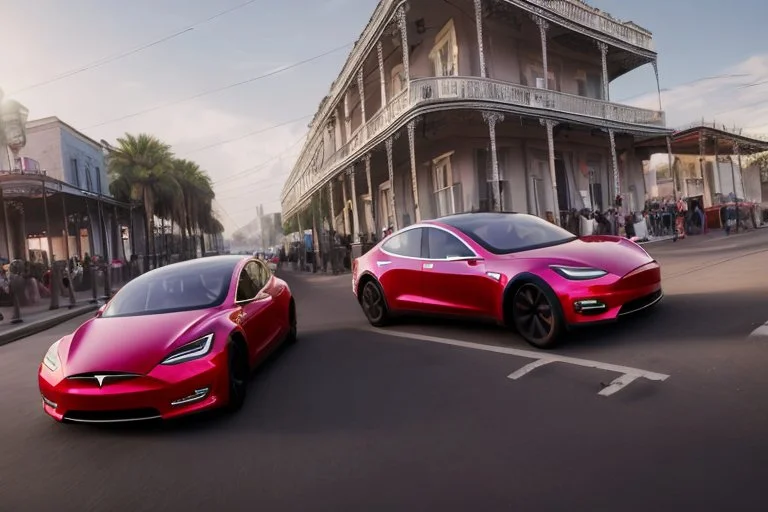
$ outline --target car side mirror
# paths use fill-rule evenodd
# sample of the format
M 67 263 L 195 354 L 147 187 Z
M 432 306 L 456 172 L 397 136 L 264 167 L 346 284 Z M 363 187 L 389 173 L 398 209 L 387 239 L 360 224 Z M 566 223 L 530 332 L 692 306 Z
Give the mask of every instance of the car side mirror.
M 95 316 L 98 318 L 102 316 L 107 306 L 107 304 L 104 304 L 98 309 Z

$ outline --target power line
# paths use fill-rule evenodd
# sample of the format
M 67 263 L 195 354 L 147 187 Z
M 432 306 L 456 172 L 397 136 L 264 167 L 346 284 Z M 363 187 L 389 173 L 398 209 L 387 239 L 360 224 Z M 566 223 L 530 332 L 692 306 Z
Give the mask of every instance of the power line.
M 249 79 L 208 90 L 180 99 L 172 101 L 117 118 L 96 124 L 85 128 L 86 130 L 128 119 L 159 110 L 188 101 L 212 94 L 244 85 L 276 75 L 314 61 L 334 53 L 351 46 L 355 42 L 350 42 L 317 55 L 291 64 L 278 69 Z
M 313 116 L 315 114 L 310 114 L 277 124 L 272 125 L 255 131 L 244 134 L 235 138 L 229 139 L 212 144 L 188 151 L 184 152 L 185 155 L 191 154 L 223 145 L 250 137 L 254 135 L 265 133 L 274 129 L 293 124 Z
M 223 180 L 229 181 L 253 172 L 253 171 L 260 170 L 267 166 L 270 163 L 284 156 L 304 139 L 307 135 L 303 135 L 284 150 L 276 155 L 250 168 L 239 171 L 234 174 L 212 182 L 213 185 L 222 183 Z
M 258 0 L 250 0 L 228 9 L 227 9 L 187 27 L 132 49 L 114 54 L 97 60 L 83 66 L 68 71 L 55 76 L 49 79 L 33 84 L 13 92 L 11 96 L 24 92 L 58 81 L 107 64 L 135 54 L 173 39 L 192 31 L 197 27 L 206 23 L 256 2 Z

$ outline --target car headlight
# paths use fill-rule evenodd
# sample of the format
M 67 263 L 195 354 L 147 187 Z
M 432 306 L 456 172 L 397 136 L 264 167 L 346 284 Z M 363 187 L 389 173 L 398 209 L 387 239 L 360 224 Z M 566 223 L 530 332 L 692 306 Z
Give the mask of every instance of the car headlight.
M 200 358 L 209 353 L 211 349 L 214 335 L 210 334 L 197 340 L 196 340 L 181 347 L 173 352 L 162 361 L 161 364 L 166 365 L 173 365 Z
M 577 267 L 553 265 L 549 267 L 568 280 L 585 280 L 596 279 L 607 275 L 607 272 L 603 270 L 589 267 Z
M 43 360 L 43 364 L 51 371 L 56 371 L 60 366 L 60 360 L 58 352 L 59 345 L 61 340 L 59 340 L 52 344 L 45 355 Z

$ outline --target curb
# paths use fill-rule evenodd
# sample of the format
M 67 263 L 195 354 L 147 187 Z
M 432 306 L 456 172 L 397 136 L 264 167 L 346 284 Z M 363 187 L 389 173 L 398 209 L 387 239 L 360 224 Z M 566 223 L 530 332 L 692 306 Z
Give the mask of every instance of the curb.
M 0 335 L 0 346 L 2 346 L 49 329 L 67 321 L 89 313 L 98 310 L 101 304 L 89 304 L 80 306 L 59 315 L 26 324 L 23 323 L 7 332 Z
M 766 322 L 766 323 L 760 326 L 753 331 L 752 332 L 749 336 L 749 338 L 768 338 L 768 322 Z

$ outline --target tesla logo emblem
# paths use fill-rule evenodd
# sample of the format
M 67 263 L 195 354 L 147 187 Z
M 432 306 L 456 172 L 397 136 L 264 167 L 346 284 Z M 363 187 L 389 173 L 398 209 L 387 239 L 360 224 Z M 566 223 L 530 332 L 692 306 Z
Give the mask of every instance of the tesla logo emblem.
M 94 377 L 96 380 L 100 388 L 103 386 L 104 379 L 105 380 L 108 376 L 106 375 L 94 375 Z

